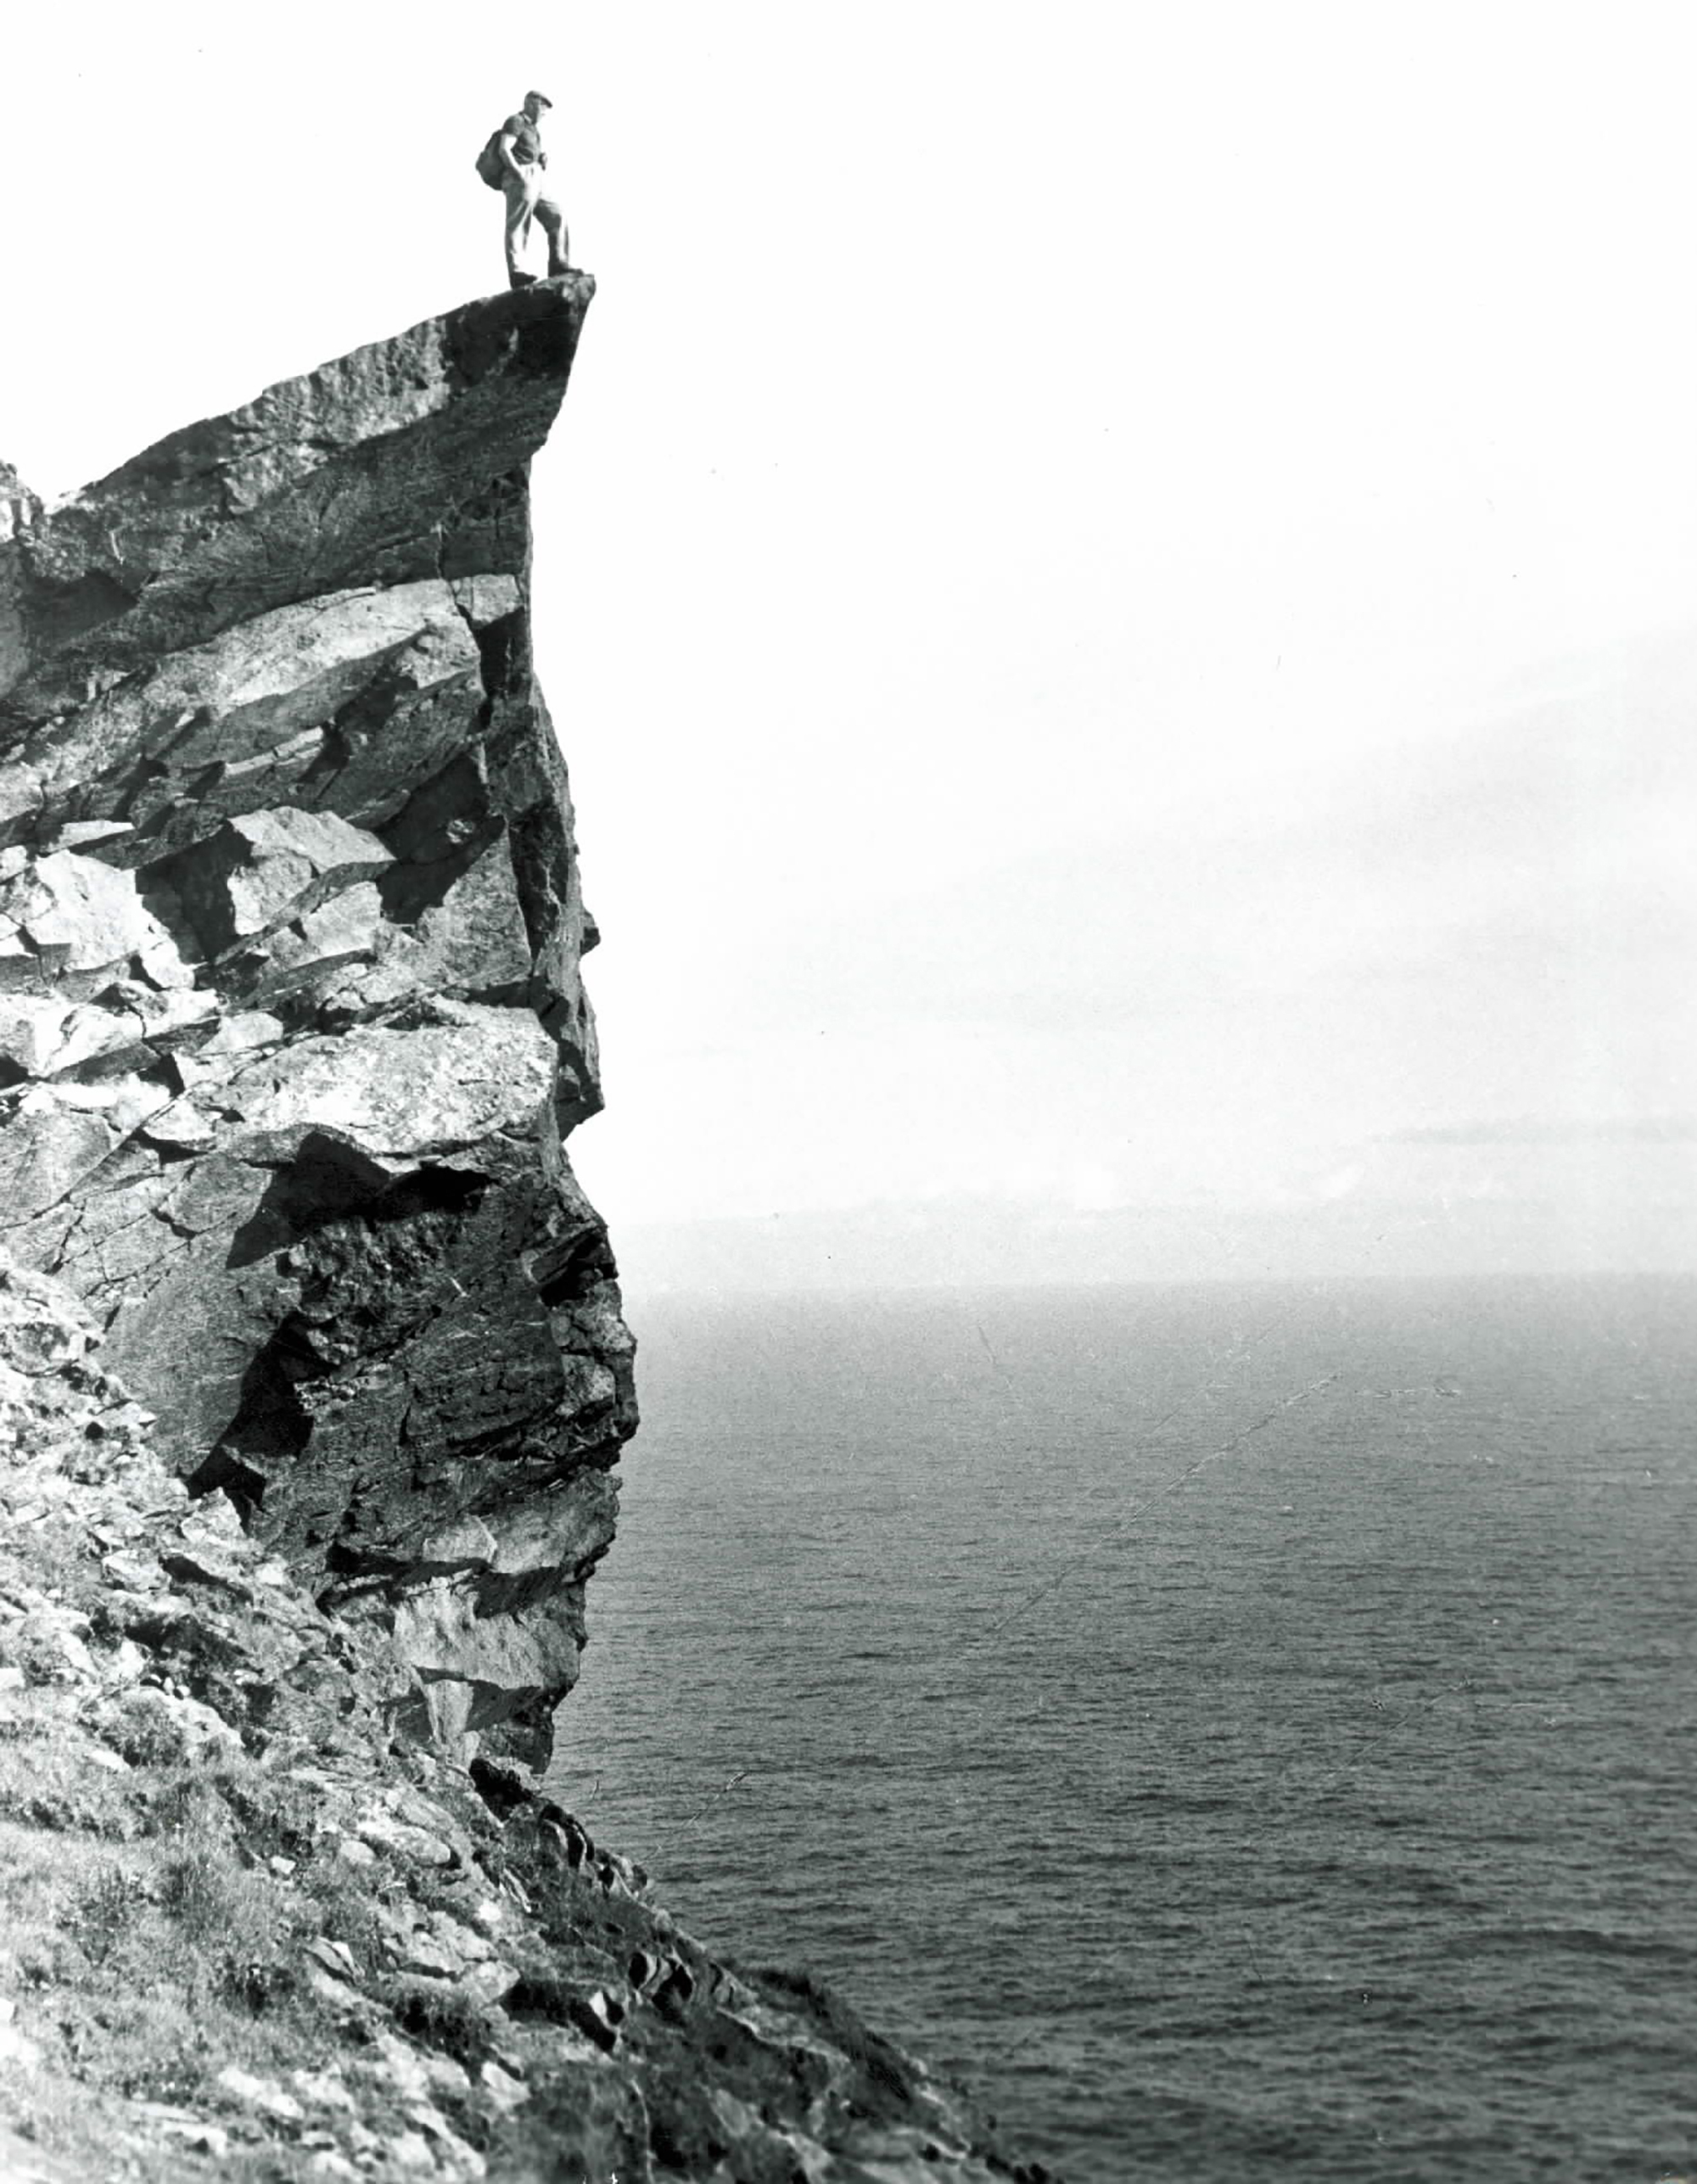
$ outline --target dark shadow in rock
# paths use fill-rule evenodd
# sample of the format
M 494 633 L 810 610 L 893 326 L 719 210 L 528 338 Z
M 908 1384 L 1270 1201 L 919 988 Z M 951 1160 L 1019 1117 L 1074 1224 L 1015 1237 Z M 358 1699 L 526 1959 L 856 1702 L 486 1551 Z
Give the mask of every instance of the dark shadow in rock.
M 177 773 L 155 756 L 140 759 L 128 776 L 118 815 L 133 824 L 136 832 L 112 845 L 120 854 L 108 860 L 141 866 L 145 872 L 193 849 L 222 826 L 228 815 L 217 792 L 230 775 L 230 766 L 221 761 L 203 763 L 187 773 Z M 180 948 L 193 960 L 208 951 L 198 940 L 192 952 L 185 944 L 183 935 L 173 932 Z M 138 887 L 147 900 L 147 882 L 138 875 Z M 167 876 L 173 882 L 181 866 Z
M 293 1162 L 278 1168 L 253 1213 L 233 1236 L 225 1264 L 232 1269 L 247 1266 L 333 1223 L 356 1217 L 376 1224 L 407 1220 L 437 1211 L 462 1216 L 474 1212 L 488 1188 L 489 1179 L 479 1172 L 427 1167 L 395 1176 L 352 1141 L 327 1130 L 313 1130 L 304 1136 Z
M 143 907 L 165 930 L 185 964 L 193 966 L 204 964 L 214 950 L 209 941 L 196 927 L 173 884 L 179 868 L 176 860 L 179 852 L 174 848 L 134 866 L 137 894 Z
M 271 1473 L 279 1461 L 296 1459 L 311 1438 L 313 1420 L 295 1391 L 302 1381 L 323 1377 L 330 1369 L 313 1348 L 310 1327 L 296 1315 L 289 1315 L 252 1360 L 244 1375 L 238 1410 L 206 1459 L 185 1481 L 191 1495 L 199 1497 L 221 1489 L 236 1505 L 244 1520 L 262 1504 Z
M 530 1277 L 544 1305 L 552 1309 L 582 1299 L 600 1280 L 617 1277 L 608 1236 L 597 1223 L 567 1235 L 535 1252 L 529 1263 Z
M 473 753 L 462 751 L 412 791 L 400 811 L 375 831 L 396 859 L 427 864 L 451 854 L 474 837 L 487 840 L 491 831 L 488 788 Z
M 286 1246 L 308 1228 L 345 1215 L 367 1211 L 396 1181 L 389 1173 L 354 1143 L 327 1130 L 311 1130 L 302 1139 L 293 1160 L 278 1167 L 250 1218 L 234 1233 L 225 1263 L 232 1269 L 253 1264 Z
M 495 571 L 518 571 L 529 555 L 525 473 L 522 471 L 501 474 L 457 502 L 451 527 L 440 538 L 438 573 L 444 580 L 473 578 Z
M 427 911 L 440 904 L 455 884 L 480 860 L 501 831 L 499 821 L 488 824 L 463 845 L 428 862 L 411 862 L 389 865 L 375 878 L 384 917 L 393 925 L 406 927 L 416 924 Z
M 127 612 L 137 603 L 137 597 L 103 569 L 91 569 L 70 582 L 52 583 L 37 580 L 31 587 L 31 603 L 51 650 L 59 647 Z
M 355 746 L 338 717 L 323 726 L 321 748 L 300 776 L 294 787 L 295 800 L 305 808 L 316 808 L 324 801 L 329 788 L 347 767 L 354 756 Z
M 521 676 L 523 666 L 528 660 L 528 619 L 522 612 L 499 617 L 475 632 L 485 690 L 493 696 L 508 693 Z

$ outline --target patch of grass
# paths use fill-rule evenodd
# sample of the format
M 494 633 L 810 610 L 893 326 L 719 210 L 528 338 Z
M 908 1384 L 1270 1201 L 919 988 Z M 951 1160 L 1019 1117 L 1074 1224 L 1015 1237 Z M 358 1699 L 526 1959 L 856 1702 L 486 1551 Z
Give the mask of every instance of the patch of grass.
M 252 1877 L 240 1869 L 221 1845 L 197 1840 L 167 1856 L 161 1868 L 159 1895 L 160 1903 L 190 1941 L 201 1946 L 252 1923 L 254 1904 L 244 1899 L 258 1893 L 252 1887 Z
M 31 2028 L 49 2049 L 49 2064 L 65 2064 L 92 2091 L 193 2103 L 217 2068 L 243 2050 L 242 2024 L 255 2009 L 255 1966 L 262 1967 L 258 2008 L 272 2008 L 288 1967 L 287 1927 L 260 1875 L 243 1872 L 226 1845 L 185 1845 L 165 1858 L 146 1843 L 116 1851 L 81 1837 L 0 1826 L 0 1921 L 19 1968 L 20 2002 L 34 1992 L 52 1994 L 51 2019 Z
M 141 1833 L 143 1822 L 132 1783 L 125 1776 L 90 1763 L 86 1753 L 59 1729 L 0 1723 L 0 1818 L 60 1834 L 84 1834 L 120 1843 Z
M 145 1902 L 134 1876 L 118 1865 L 109 1865 L 98 1870 L 79 1892 L 67 1924 L 89 1963 L 98 1968 L 106 1966 L 122 1949 Z
M 371 1873 L 351 1868 L 331 1851 L 316 1853 L 295 1877 L 305 1924 L 326 1938 L 344 1944 L 360 1963 L 369 1963 L 375 1957 L 383 1930 L 375 1907 L 375 1893 Z
M 107 1698 L 92 1714 L 91 1722 L 103 1739 L 133 1767 L 152 1770 L 171 1770 L 185 1767 L 193 1748 L 171 1700 L 159 1688 L 143 1683 Z
M 385 1996 L 398 2024 L 419 2040 L 468 2066 L 474 2073 L 490 2052 L 495 2041 L 489 2011 L 474 1996 L 458 1988 L 423 1980 L 398 1980 L 392 1982 Z
M 234 1756 L 210 1770 L 201 1770 L 200 1784 L 215 1792 L 238 1823 L 243 1842 L 257 1858 L 281 1855 L 299 1858 L 311 1849 L 319 1812 L 316 1791 L 288 1776 L 272 1774 L 260 1761 Z
M 59 2036 L 77 2074 L 129 2097 L 193 2105 L 228 2056 L 231 2044 L 219 2014 L 199 1998 L 188 1999 L 170 1980 L 156 1980 L 152 1987 L 137 1989 L 109 1979 L 96 1989 L 60 1995 L 54 2004 Z
M 284 1890 L 265 1869 L 246 1867 L 227 1843 L 216 1840 L 186 1841 L 165 1857 L 159 1876 L 158 1894 L 160 1908 L 181 1941 L 188 1944 L 188 1965 L 198 1974 L 193 1984 L 227 2004 L 255 2014 L 272 2008 L 294 1993 L 299 1983 L 296 1958 L 303 1927 L 294 1891 Z
M 255 2016 L 275 2009 L 295 1994 L 300 1983 L 294 1962 L 284 1953 L 277 1950 L 263 1955 L 233 1950 L 221 1952 L 217 1961 L 217 1991 L 227 2002 Z
M 153 1837 L 231 1837 L 234 1817 L 219 1792 L 219 1770 L 204 1766 L 173 1764 L 148 1769 L 137 1785 L 145 1810 L 145 1833 Z
M 101 1577 L 98 1554 L 84 1522 L 55 1510 L 28 1529 L 27 1563 L 19 1572 L 40 1593 L 61 1595 L 71 1604 L 87 1608 L 88 1602 L 84 1597 L 98 1591 Z

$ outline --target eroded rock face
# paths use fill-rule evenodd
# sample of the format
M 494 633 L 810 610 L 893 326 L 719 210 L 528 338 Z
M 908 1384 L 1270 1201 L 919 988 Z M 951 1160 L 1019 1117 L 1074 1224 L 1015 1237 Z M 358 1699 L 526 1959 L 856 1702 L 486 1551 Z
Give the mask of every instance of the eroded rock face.
M 177 2184 L 186 2176 L 444 2180 L 444 2184 L 653 2184 L 680 2177 L 772 2184 L 1053 2184 L 1039 2165 L 1017 2164 L 949 2089 L 804 1974 L 733 1969 L 678 1929 L 635 1865 L 608 1849 L 507 1761 L 477 1753 L 466 1767 L 388 1730 L 406 1675 L 395 1649 L 322 1610 L 218 1495 L 193 1499 L 159 1461 L 152 1414 L 106 1367 L 96 1319 L 56 1280 L 12 1263 L 0 1246 L 0 2176 L 8 2184 L 61 2184 L 91 2177 Z M 543 1496 L 502 1533 L 468 1515 L 425 1548 L 449 1566 L 497 1565 L 514 1582 L 560 1559 L 562 1541 Z M 515 1643 L 546 1644 L 515 1616 Z
M 392 1630 L 411 1674 L 410 1723 L 460 1755 L 479 1737 L 540 1764 L 552 1706 L 575 1677 L 585 1578 L 613 1536 L 613 1464 L 634 1425 L 630 1354 L 604 1228 L 573 1179 L 564 1140 L 599 1104 L 593 1022 L 578 974 L 585 938 L 563 767 L 530 664 L 527 466 L 561 403 L 592 283 L 579 276 L 465 306 L 175 435 L 50 511 L 0 468 L 0 1246 L 72 1288 L 104 1334 L 104 1356 L 160 1416 L 156 1442 L 195 1489 L 227 1493 L 260 1538 L 307 1572 L 323 1605 Z

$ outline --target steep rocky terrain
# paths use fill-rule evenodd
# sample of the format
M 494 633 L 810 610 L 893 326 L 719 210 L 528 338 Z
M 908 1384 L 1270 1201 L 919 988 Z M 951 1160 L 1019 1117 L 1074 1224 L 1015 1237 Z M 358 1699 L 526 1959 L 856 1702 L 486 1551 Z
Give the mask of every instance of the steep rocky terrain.
M 52 510 L 0 466 L 0 2176 L 378 2176 L 815 2180 L 1017 2174 L 923 2073 L 802 1977 L 732 1972 L 676 1933 L 636 1873 L 536 1791 L 554 1708 L 576 1677 L 587 1578 L 613 1537 L 619 1452 L 635 1426 L 631 1352 L 604 1228 L 573 1178 L 564 1141 L 600 1101 L 569 800 L 529 648 L 528 465 L 561 403 L 592 283 L 575 276 L 467 305 L 181 433 Z
M 602 1224 L 574 1183 L 562 1140 L 599 1103 L 592 1024 L 578 974 L 585 936 L 563 770 L 529 664 L 525 465 L 561 401 L 591 285 L 580 280 L 465 307 L 177 434 L 15 534 L 0 558 L 0 1244 L 71 1287 L 104 1330 L 106 1358 L 158 1413 L 161 1453 L 198 1487 L 221 1487 L 343 1616 L 370 1616 L 392 1632 L 439 1740 L 472 1730 L 540 1761 L 552 1708 L 575 1677 L 585 1576 L 613 1535 L 609 1468 L 634 1423 L 630 1352 Z

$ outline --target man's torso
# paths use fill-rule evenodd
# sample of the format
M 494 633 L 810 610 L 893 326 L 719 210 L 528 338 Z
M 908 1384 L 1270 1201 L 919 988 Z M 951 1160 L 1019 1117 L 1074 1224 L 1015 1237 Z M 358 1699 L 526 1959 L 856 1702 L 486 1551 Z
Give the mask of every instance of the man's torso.
M 513 137 L 513 157 L 522 163 L 534 164 L 540 154 L 540 131 L 526 115 L 521 112 L 509 116 L 502 125 L 501 134 Z

